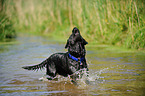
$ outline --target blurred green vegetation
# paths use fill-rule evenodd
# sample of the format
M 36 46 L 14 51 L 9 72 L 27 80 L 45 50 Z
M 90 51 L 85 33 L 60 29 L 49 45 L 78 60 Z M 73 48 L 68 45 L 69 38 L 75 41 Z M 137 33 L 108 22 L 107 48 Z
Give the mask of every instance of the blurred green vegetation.
M 145 47 L 145 1 L 143 0 L 4 0 L 6 1 L 2 0 L 0 1 L 4 1 L 4 9 L 3 9 L 6 16 L 12 23 L 10 24 L 14 27 L 8 27 L 13 29 L 17 31 L 15 32 L 26 32 L 38 34 L 38 33 L 46 36 L 50 36 L 54 38 L 63 38 L 67 39 L 68 37 L 71 33 L 72 28 L 76 26 L 80 29 L 81 33 L 85 39 L 89 42 L 93 42 L 101 44 L 104 44 L 115 45 L 127 48 L 136 49 L 144 49 Z M 0 22 L 1 24 L 5 24 L 2 22 L 1 15 L 0 17 L 1 21 Z M 3 29 L 7 31 L 7 27 Z
M 13 24 L 9 18 L 5 13 L 5 11 L 3 11 L 5 6 L 4 5 L 4 0 L 0 0 L 0 39 L 1 41 L 5 39 L 6 38 L 14 38 L 16 35 L 14 27 L 13 29 Z

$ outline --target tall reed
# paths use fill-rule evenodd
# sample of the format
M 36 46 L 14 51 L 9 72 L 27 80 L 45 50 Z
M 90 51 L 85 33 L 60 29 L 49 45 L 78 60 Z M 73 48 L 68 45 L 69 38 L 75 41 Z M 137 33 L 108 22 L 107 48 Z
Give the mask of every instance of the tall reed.
M 13 27 L 13 24 L 9 18 L 5 13 L 5 11 L 4 6 L 5 8 L 4 4 L 4 0 L 0 0 L 0 41 L 5 41 L 5 38 L 14 38 L 16 36 L 15 31 Z
M 145 48 L 145 9 L 145 1 L 143 0 L 6 0 L 5 6 L 6 6 L 5 12 L 8 15 L 15 26 L 14 26 L 18 33 L 19 32 L 31 32 L 38 33 L 55 37 L 62 37 L 66 38 L 69 36 L 70 32 L 74 26 L 78 27 L 83 35 L 84 36 L 91 42 L 110 44 L 114 45 L 123 46 L 127 48 L 133 48 L 140 49 Z

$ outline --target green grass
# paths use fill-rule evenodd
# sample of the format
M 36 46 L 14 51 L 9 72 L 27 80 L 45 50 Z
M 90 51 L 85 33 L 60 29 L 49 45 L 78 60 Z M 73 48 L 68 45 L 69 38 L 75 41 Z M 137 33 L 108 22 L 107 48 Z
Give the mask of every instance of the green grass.
M 0 39 L 1 41 L 5 41 L 6 38 L 14 38 L 16 35 L 15 31 L 13 27 L 13 25 L 9 19 L 4 13 L 0 13 Z
M 101 44 L 104 44 L 115 45 L 127 48 L 136 49 L 144 49 L 145 47 L 145 9 L 145 1 L 143 0 L 5 0 L 5 12 L 6 14 L 10 19 L 14 26 L 13 27 L 16 31 L 17 32 L 28 32 L 36 34 L 37 33 L 47 36 L 50 36 L 54 38 L 63 38 L 67 39 L 68 37 L 71 33 L 72 28 L 76 26 L 80 29 L 81 33 L 85 39 L 89 42 L 93 42 Z

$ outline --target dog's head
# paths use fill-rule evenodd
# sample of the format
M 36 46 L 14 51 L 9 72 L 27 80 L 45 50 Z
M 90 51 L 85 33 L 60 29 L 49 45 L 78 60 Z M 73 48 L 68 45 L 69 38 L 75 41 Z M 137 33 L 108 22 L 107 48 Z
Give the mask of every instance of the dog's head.
M 80 34 L 80 32 L 78 28 L 74 27 L 72 31 L 72 34 L 75 35 Z
M 84 57 L 86 52 L 85 47 L 86 44 L 88 44 L 88 42 L 86 42 L 86 40 L 82 37 L 78 28 L 74 27 L 72 31 L 72 33 L 68 40 L 67 41 L 65 48 L 68 48 L 69 53 L 74 56 L 77 57 Z

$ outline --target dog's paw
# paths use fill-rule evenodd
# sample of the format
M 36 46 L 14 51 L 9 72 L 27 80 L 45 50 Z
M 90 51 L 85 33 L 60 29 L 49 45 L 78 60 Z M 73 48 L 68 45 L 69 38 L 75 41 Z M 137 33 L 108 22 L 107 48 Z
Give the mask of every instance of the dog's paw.
M 40 81 L 48 81 L 48 79 L 44 76 L 38 79 Z

